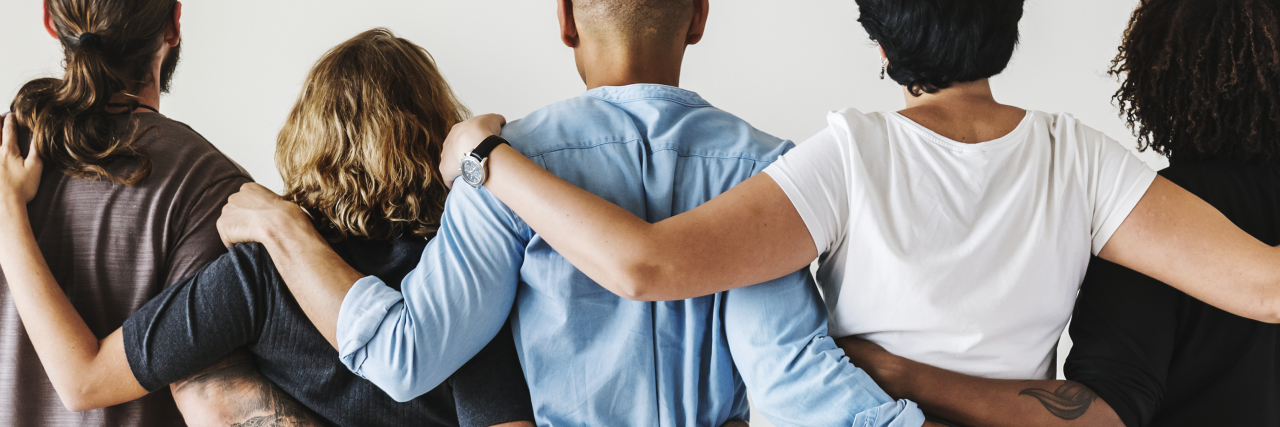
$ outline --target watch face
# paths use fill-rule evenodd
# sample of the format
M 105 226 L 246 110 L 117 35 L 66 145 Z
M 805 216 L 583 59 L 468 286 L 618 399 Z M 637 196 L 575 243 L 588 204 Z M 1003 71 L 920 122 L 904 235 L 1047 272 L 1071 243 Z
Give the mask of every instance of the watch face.
M 477 187 L 483 183 L 485 176 L 483 168 L 480 162 L 473 157 L 468 156 L 461 161 L 461 175 L 466 182 L 471 185 Z

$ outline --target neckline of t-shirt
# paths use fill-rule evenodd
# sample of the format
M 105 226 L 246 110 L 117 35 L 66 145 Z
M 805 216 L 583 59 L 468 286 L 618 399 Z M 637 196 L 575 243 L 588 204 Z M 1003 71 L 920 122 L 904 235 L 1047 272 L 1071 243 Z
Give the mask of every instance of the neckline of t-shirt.
M 1003 136 L 992 140 L 975 143 L 964 143 L 943 136 L 933 131 L 898 112 L 891 112 L 891 116 L 898 118 L 912 129 L 920 133 L 929 140 L 950 149 L 960 151 L 987 151 L 994 150 L 1015 142 L 1030 128 L 1034 113 L 1030 110 L 1025 110 L 1025 116 L 1015 129 Z

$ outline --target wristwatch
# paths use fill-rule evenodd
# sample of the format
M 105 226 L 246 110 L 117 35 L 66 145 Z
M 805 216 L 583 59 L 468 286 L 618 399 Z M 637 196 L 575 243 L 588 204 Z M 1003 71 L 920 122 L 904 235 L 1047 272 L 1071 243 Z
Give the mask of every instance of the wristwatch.
M 486 182 L 488 178 L 487 163 L 489 156 L 493 149 L 502 144 L 510 145 L 508 141 L 498 135 L 493 135 L 488 137 L 481 143 L 470 153 L 461 160 L 461 175 L 464 181 L 476 188 L 479 187 Z

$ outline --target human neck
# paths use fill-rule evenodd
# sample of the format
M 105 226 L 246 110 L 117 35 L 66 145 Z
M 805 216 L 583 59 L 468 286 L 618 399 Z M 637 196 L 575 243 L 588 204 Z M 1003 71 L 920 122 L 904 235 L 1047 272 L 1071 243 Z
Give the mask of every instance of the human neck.
M 127 105 L 135 102 L 139 105 L 155 108 L 158 112 L 160 99 L 157 85 L 153 84 L 148 86 L 132 96 L 125 95 L 124 93 L 118 93 L 112 96 L 110 103 L 115 105 L 122 104 Z M 137 108 L 132 112 L 153 112 L 148 108 Z M 128 112 L 121 108 L 109 108 L 108 111 L 115 112 Z
M 133 93 L 127 96 L 125 92 L 116 93 L 112 96 L 109 103 L 114 104 L 128 104 L 135 103 L 156 109 L 157 113 L 160 108 L 160 62 L 156 62 L 153 66 L 152 79 L 149 84 Z M 111 113 L 124 113 L 129 112 L 122 108 L 108 108 L 107 111 Z M 153 112 L 149 109 L 139 108 L 131 112 Z
M 918 97 L 914 96 L 904 88 L 907 107 L 899 112 L 904 116 L 936 133 L 952 140 L 964 143 L 978 143 L 998 139 L 1015 130 L 1025 117 L 1026 111 L 1019 108 L 998 103 L 994 98 L 988 80 L 984 79 L 977 81 L 957 84 L 932 94 L 924 94 Z
M 658 84 L 679 87 L 684 51 L 684 45 L 674 46 L 637 46 L 623 47 L 619 45 L 603 43 L 589 43 L 585 42 L 574 50 L 580 74 L 589 89 L 605 86 L 622 86 L 634 84 Z
M 957 83 L 945 89 L 940 90 L 934 93 L 925 93 L 919 96 L 913 96 L 907 88 L 903 86 L 907 109 L 926 107 L 940 107 L 956 109 L 964 109 L 978 107 L 993 107 L 1001 105 L 994 98 L 988 79 L 984 79 L 971 82 Z

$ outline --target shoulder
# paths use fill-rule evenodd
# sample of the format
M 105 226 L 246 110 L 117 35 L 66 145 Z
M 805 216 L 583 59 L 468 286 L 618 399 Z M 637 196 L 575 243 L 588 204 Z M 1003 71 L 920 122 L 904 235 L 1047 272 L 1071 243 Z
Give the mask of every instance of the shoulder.
M 1047 133 L 1050 138 L 1057 143 L 1090 148 L 1100 148 L 1105 147 L 1112 143 L 1119 147 L 1118 143 L 1102 132 L 1090 127 L 1070 113 L 1063 112 L 1051 113 L 1036 111 L 1029 111 L 1037 131 Z
M 755 128 L 744 120 L 704 102 L 691 102 L 688 97 L 662 97 L 660 93 L 651 97 L 615 102 L 587 95 L 552 104 L 506 126 L 502 134 L 518 150 L 530 158 L 558 151 L 576 149 L 589 149 L 610 145 L 634 143 L 644 144 L 649 151 L 677 151 L 681 156 L 771 161 L 793 146 L 791 142 L 775 137 Z
M 827 114 L 828 127 L 816 137 L 831 138 L 841 143 L 850 144 L 879 144 L 888 139 L 889 127 L 889 121 L 893 113 L 883 112 L 864 113 L 854 108 L 846 108 L 841 110 L 833 111 Z
M 144 114 L 136 116 L 126 123 L 123 132 L 133 130 L 138 137 L 136 144 L 150 157 L 153 167 L 153 176 L 172 179 L 201 179 L 210 183 L 238 178 L 245 182 L 252 180 L 248 172 L 220 151 L 210 142 L 195 130 L 183 123 L 158 114 Z
M 520 119 L 508 123 L 503 129 L 503 137 L 510 141 L 513 147 L 531 158 L 551 151 L 579 148 L 590 148 L 598 145 L 641 140 L 642 136 L 633 120 L 625 111 L 610 103 L 592 97 L 580 96 L 552 104 L 535 111 Z

